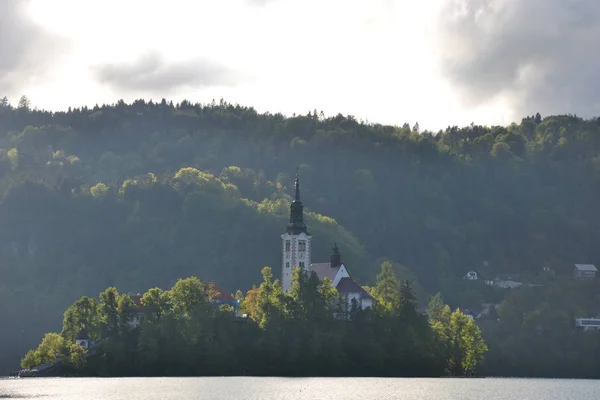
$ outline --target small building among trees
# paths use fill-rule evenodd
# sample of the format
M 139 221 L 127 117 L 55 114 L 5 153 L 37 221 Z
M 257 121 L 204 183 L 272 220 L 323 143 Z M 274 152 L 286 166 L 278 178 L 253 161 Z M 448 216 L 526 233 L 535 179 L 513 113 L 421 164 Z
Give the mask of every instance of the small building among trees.
M 590 264 L 575 264 L 573 271 L 573 279 L 594 279 L 598 270 L 594 265 Z
M 75 344 L 82 347 L 82 348 L 87 350 L 90 346 L 90 343 L 88 335 L 86 331 L 82 330 L 77 336 L 75 340 Z

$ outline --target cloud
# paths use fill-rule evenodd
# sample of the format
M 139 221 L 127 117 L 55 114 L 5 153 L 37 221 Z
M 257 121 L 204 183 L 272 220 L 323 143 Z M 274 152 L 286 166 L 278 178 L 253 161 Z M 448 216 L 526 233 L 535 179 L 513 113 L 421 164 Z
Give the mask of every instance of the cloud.
M 116 64 L 107 64 L 91 68 L 97 80 L 116 89 L 131 92 L 160 92 L 166 94 L 174 90 L 184 87 L 203 87 L 223 85 L 228 86 L 236 84 L 239 77 L 230 69 L 214 62 L 202 59 L 196 59 L 184 62 L 168 62 L 155 51 L 139 57 L 134 63 Z
M 28 2 L 16 0 L 1 0 L 0 5 L 0 95 L 13 94 L 30 82 L 43 77 L 49 70 L 54 61 L 58 60 L 58 56 L 63 54 L 65 40 L 51 35 L 42 28 L 34 23 L 27 12 Z
M 246 0 L 246 3 L 250 5 L 251 6 L 265 6 L 271 3 L 273 3 L 276 1 L 274 0 Z
M 470 106 L 488 103 L 498 99 L 506 100 L 516 116 L 524 116 L 539 111 L 544 114 L 573 113 L 587 117 L 600 114 L 600 0 L 447 0 L 439 17 L 437 34 L 440 65 L 443 74 L 465 103 Z

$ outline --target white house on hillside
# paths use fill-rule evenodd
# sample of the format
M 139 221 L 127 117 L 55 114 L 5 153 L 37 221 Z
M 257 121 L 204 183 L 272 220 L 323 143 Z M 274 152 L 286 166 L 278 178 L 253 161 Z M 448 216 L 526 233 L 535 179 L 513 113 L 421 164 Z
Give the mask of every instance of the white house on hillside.
M 338 247 L 334 245 L 329 263 L 311 263 L 311 244 L 312 236 L 308 233 L 307 228 L 303 220 L 303 205 L 300 199 L 300 189 L 298 177 L 296 175 L 294 198 L 290 206 L 290 216 L 286 232 L 282 236 L 282 276 L 281 281 L 283 292 L 288 293 L 291 287 L 292 268 L 298 266 L 308 272 L 315 272 L 320 281 L 328 277 L 345 302 L 350 305 L 354 299 L 362 309 L 370 308 L 374 299 L 351 278 L 347 268 L 342 262 Z
M 576 318 L 575 321 L 575 325 L 578 329 L 586 331 L 591 330 L 600 330 L 600 319 L 596 318 Z
M 90 343 L 89 338 L 86 331 L 81 331 L 77 336 L 75 339 L 75 344 L 82 347 L 82 348 L 87 349 L 90 347 Z
M 508 289 L 512 289 L 517 288 L 523 285 L 523 281 L 521 279 L 518 274 L 499 274 L 492 280 L 486 280 L 485 283 L 491 286 L 494 286 L 499 288 Z
M 573 277 L 576 279 L 594 279 L 598 270 L 594 265 L 590 264 L 575 264 L 573 271 Z
M 471 269 L 463 278 L 463 279 L 470 280 L 478 280 L 478 276 L 477 272 Z

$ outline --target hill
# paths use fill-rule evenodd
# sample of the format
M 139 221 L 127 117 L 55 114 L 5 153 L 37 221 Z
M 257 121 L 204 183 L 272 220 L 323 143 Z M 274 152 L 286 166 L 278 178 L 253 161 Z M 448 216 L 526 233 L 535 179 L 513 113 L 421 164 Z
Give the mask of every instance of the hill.
M 418 125 L 397 127 L 363 123 L 350 116 L 325 117 L 316 111 L 289 118 L 227 103 L 201 104 L 139 101 L 54 112 L 32 109 L 24 98 L 16 108 L 0 100 L 0 274 L 0 320 L 15 322 L 2 338 L 2 359 L 16 359 L 41 339 L 43 332 L 59 329 L 62 311 L 78 297 L 113 286 L 124 292 L 143 292 L 153 286 L 168 288 L 178 277 L 194 275 L 204 280 L 214 280 L 227 290 L 247 289 L 262 266 L 271 265 L 278 274 L 280 237 L 284 228 L 293 175 L 298 165 L 303 187 L 303 201 L 309 211 L 309 226 L 314 236 L 315 260 L 327 257 L 331 243 L 336 239 L 353 274 L 364 284 L 373 283 L 381 257 L 393 260 L 405 276 L 415 280 L 428 292 L 442 291 L 450 305 L 483 300 L 480 292 L 464 294 L 460 278 L 471 267 L 488 277 L 501 272 L 537 273 L 547 262 L 559 273 L 568 273 L 573 262 L 594 262 L 599 259 L 600 216 L 596 201 L 600 176 L 600 120 L 584 120 L 575 116 L 529 117 L 507 127 L 451 127 L 439 132 L 421 132 Z

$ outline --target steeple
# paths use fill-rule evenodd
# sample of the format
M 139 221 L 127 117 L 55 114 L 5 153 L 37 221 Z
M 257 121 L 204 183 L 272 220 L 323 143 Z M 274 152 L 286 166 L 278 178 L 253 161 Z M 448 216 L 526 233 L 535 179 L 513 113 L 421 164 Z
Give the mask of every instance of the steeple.
M 298 172 L 296 172 L 295 185 L 294 187 L 295 193 L 294 197 L 295 201 L 300 202 L 300 188 L 298 176 Z
M 298 171 L 296 171 L 293 199 L 290 206 L 290 215 L 286 233 L 281 235 L 282 243 L 282 264 L 281 285 L 284 292 L 288 294 L 292 284 L 292 268 L 298 267 L 305 271 L 310 271 L 312 250 L 311 241 L 312 237 L 308 232 L 303 217 L 303 206 L 300 196 L 300 185 L 298 175 Z
M 334 241 L 334 245 L 330 257 L 330 265 L 332 268 L 336 268 L 341 266 L 341 256 L 337 245 Z
M 289 222 L 287 228 L 287 232 L 290 234 L 296 235 L 303 232 L 308 234 L 306 227 L 303 220 L 303 207 L 302 203 L 300 199 L 300 186 L 299 182 L 298 173 L 296 173 L 296 176 L 294 188 L 294 199 L 290 206 L 290 215 Z

